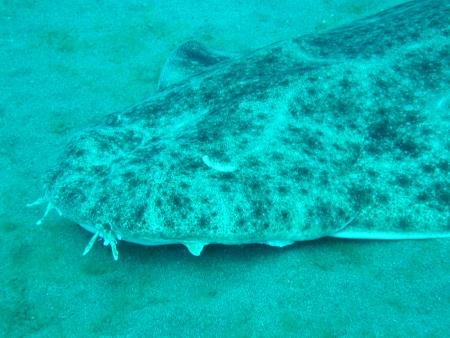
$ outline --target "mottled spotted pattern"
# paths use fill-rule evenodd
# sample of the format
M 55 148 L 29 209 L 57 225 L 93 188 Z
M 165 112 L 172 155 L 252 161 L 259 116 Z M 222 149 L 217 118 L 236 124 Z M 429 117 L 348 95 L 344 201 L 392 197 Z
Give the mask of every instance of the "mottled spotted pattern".
M 109 227 L 126 239 L 191 239 L 211 243 L 236 243 L 312 239 L 332 234 L 354 218 L 351 227 L 364 230 L 433 232 L 449 231 L 449 110 L 450 90 L 449 1 L 411 2 L 323 34 L 304 36 L 269 46 L 244 57 L 220 61 L 199 74 L 169 85 L 144 102 L 125 111 L 107 116 L 104 122 L 82 132 L 70 142 L 56 167 L 47 175 L 47 197 L 67 218 L 84 225 Z M 235 170 L 224 171 L 207 165 L 202 159 L 206 154 L 213 162 L 232 166 Z

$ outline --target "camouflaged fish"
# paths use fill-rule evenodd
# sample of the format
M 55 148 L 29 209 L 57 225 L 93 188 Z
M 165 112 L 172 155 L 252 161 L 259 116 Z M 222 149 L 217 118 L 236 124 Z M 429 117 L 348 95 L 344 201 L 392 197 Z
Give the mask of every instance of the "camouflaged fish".
M 199 255 L 205 245 L 260 243 L 277 246 L 329 236 L 345 238 L 390 239 L 450 237 L 449 183 L 450 65 L 450 9 L 449 0 L 409 2 L 328 32 L 303 36 L 271 45 L 244 56 L 232 56 L 209 50 L 197 42 L 188 42 L 175 51 L 162 70 L 159 91 L 145 101 L 122 112 L 106 116 L 102 122 L 77 134 L 67 146 L 58 163 L 46 176 L 44 197 L 37 201 L 47 203 L 46 215 L 52 208 L 94 234 L 84 253 L 100 238 L 112 248 L 114 259 L 118 256 L 116 242 L 120 240 L 146 245 L 184 244 L 193 255 Z

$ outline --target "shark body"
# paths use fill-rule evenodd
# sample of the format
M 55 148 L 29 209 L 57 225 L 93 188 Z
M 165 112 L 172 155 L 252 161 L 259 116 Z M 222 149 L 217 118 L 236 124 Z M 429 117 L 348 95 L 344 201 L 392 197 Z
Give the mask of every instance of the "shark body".
M 329 236 L 374 239 L 394 239 L 450 237 L 449 185 L 450 61 L 450 5 L 448 1 L 423 0 L 410 2 L 324 33 L 307 35 L 276 43 L 239 57 L 214 52 L 195 42 L 187 42 L 170 57 L 162 72 L 159 91 L 143 102 L 124 111 L 106 116 L 102 122 L 79 133 L 67 145 L 57 164 L 46 176 L 44 202 L 94 234 L 86 253 L 99 237 L 111 246 L 117 259 L 116 241 L 120 239 L 144 245 L 183 244 L 195 255 L 199 255 L 205 245 L 214 243 L 227 244 L 263 243 L 278 246 Z

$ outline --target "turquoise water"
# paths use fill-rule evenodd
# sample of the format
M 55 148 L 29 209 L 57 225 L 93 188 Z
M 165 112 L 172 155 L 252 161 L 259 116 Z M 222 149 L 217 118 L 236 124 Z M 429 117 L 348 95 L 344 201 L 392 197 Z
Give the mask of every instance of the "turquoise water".
M 120 260 L 115 263 L 108 248 L 96 244 L 88 256 L 80 257 L 91 235 L 73 223 L 52 212 L 40 227 L 33 224 L 42 216 L 43 208 L 29 209 L 24 207 L 42 194 L 42 178 L 71 136 L 105 115 L 141 101 L 156 90 L 160 70 L 170 52 L 184 41 L 194 39 L 205 42 L 210 47 L 235 53 L 242 53 L 288 37 L 323 31 L 401 2 L 402 1 L 340 1 L 278 1 L 276 7 L 272 2 L 208 1 L 199 4 L 193 1 L 111 1 L 105 2 L 73 1 L 62 6 L 48 1 L 2 1 L 0 24 L 0 137 L 2 142 L 0 176 L 2 191 L 0 195 L 0 335 L 6 337 L 39 336 L 146 336 L 321 337 L 360 336 L 377 337 L 443 337 L 449 335 L 450 313 L 449 240 L 388 242 L 336 240 L 330 239 L 299 243 L 282 249 L 256 245 L 236 246 L 207 246 L 200 257 L 192 257 L 183 246 L 144 247 L 120 242 Z

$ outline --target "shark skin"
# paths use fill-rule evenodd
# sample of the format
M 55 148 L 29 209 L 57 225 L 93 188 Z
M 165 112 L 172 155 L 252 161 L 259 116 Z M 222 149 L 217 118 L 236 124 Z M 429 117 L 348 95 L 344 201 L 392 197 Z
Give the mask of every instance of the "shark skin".
M 372 239 L 410 239 L 450 237 L 449 131 L 450 119 L 450 1 L 424 1 L 409 2 L 324 33 L 307 35 L 276 43 L 239 57 L 211 51 L 197 42 L 189 42 L 180 47 L 168 60 L 162 71 L 159 91 L 144 101 L 119 113 L 110 114 L 99 123 L 79 133 L 69 142 L 57 163 L 45 177 L 45 195 L 38 201 L 48 203 L 47 212 L 54 208 L 67 218 L 95 234 L 84 253 L 100 238 L 113 249 L 114 259 L 118 257 L 116 242 L 120 240 L 146 245 L 184 244 L 193 255 L 199 255 L 205 245 L 261 243 L 277 246 L 329 236 Z

